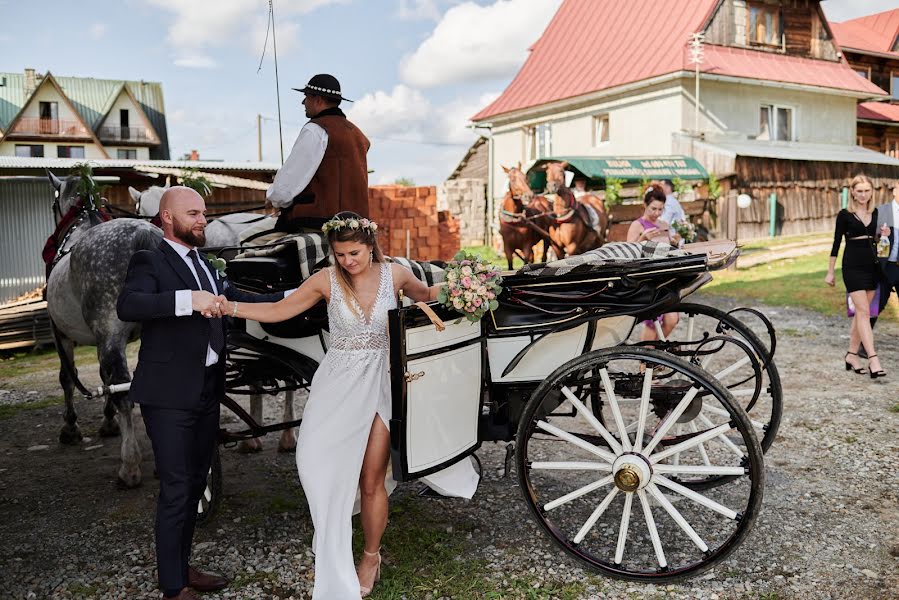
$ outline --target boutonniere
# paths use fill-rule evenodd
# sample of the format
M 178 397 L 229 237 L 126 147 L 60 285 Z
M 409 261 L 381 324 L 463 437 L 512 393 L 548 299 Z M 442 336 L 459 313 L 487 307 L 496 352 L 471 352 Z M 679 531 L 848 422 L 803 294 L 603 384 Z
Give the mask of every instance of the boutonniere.
M 219 279 L 224 279 L 227 263 L 223 258 L 215 256 L 214 254 L 208 253 L 206 257 L 210 265 L 214 268 Z

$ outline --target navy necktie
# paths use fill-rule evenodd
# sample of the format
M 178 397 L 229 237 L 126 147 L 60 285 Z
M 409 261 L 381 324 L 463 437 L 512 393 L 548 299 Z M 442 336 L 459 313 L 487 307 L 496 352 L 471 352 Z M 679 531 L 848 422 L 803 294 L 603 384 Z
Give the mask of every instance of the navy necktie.
M 210 331 L 210 339 L 209 343 L 213 351 L 220 356 L 224 347 L 224 333 L 222 319 L 219 317 L 209 319 Z M 198 280 L 202 289 L 216 296 L 217 292 L 213 289 L 205 270 L 202 267 L 198 258 L 196 250 L 191 249 L 188 254 L 194 266 Z

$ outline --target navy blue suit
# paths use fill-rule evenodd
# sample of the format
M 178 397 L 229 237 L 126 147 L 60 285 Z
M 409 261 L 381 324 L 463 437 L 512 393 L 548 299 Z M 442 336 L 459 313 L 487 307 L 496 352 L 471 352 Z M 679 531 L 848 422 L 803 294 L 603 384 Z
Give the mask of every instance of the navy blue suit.
M 155 524 L 157 562 L 160 586 L 166 596 L 177 595 L 187 584 L 187 568 L 199 500 L 204 489 L 219 431 L 219 402 L 224 393 L 225 367 L 224 349 L 215 365 L 205 366 L 212 325 L 225 328 L 225 319 L 210 320 L 195 312 L 188 316 L 175 316 L 175 290 L 200 290 L 192 272 L 181 256 L 164 240 L 157 249 L 140 251 L 132 256 L 122 291 L 118 299 L 117 312 L 120 320 L 141 322 L 141 346 L 129 396 L 138 403 L 153 447 L 160 487 Z M 274 302 L 283 298 L 283 293 L 260 295 L 244 293 L 217 276 L 216 270 L 207 264 L 218 293 L 238 302 Z

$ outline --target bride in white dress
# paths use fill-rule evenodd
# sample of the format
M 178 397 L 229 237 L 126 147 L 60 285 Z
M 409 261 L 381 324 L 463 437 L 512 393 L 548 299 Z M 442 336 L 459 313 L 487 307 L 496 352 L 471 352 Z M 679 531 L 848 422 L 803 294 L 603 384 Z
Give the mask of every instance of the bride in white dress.
M 294 293 L 278 303 L 225 304 L 225 313 L 263 322 L 276 322 L 291 318 L 325 299 L 328 304 L 330 343 L 326 356 L 313 377 L 297 440 L 297 466 L 314 525 L 315 578 L 313 600 L 347 600 L 367 596 L 380 576 L 380 541 L 387 524 L 388 502 L 389 437 L 390 397 L 387 312 L 396 307 L 397 288 L 414 301 L 436 300 L 438 286 L 428 287 L 403 266 L 386 263 L 377 242 L 377 224 L 352 213 L 339 213 L 324 226 L 336 265 L 315 273 Z M 434 486 L 444 492 L 470 498 L 477 484 L 477 475 L 468 464 Z M 352 517 L 358 489 L 361 493 L 361 519 L 364 535 L 364 554 L 356 571 L 352 554 Z

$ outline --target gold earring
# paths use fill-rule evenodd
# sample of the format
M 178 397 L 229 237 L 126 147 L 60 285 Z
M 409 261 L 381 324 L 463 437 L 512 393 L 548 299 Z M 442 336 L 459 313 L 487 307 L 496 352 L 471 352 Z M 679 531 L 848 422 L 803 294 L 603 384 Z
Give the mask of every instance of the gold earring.
M 373 268 L 373 251 L 370 251 L 370 268 Z

